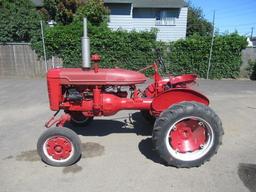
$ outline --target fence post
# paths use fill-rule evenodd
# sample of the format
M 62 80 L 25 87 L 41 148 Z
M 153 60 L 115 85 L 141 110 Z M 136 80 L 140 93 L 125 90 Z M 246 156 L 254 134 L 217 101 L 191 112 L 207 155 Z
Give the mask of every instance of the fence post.
M 211 65 L 212 54 L 214 41 L 215 31 L 215 11 L 214 9 L 213 18 L 213 27 L 212 36 L 211 45 L 209 59 L 207 73 L 207 79 L 209 79 L 209 76 Z
M 40 23 L 41 27 L 41 35 L 43 47 L 44 59 L 44 61 L 46 72 L 48 71 L 48 67 L 47 63 L 46 52 L 45 45 L 44 36 L 43 23 L 41 19 Z

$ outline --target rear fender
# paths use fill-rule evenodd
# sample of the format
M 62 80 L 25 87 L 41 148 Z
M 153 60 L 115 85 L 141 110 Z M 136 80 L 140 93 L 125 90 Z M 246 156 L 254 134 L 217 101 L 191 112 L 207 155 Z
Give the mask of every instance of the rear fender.
M 174 88 L 172 89 L 162 93 L 155 98 L 154 99 L 151 105 L 151 113 L 156 116 L 159 116 L 161 112 L 165 110 L 171 106 L 178 103 L 185 102 L 197 102 L 208 106 L 209 104 L 209 100 L 207 97 L 200 93 L 194 90 L 185 88 Z

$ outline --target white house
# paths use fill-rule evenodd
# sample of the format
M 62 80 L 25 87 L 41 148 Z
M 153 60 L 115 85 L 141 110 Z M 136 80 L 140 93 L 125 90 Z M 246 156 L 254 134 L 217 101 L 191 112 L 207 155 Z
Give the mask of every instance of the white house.
M 158 28 L 157 40 L 167 42 L 171 41 L 175 41 L 179 39 L 184 39 L 186 36 L 187 22 L 187 18 L 188 10 L 186 2 L 183 0 L 104 0 L 105 5 L 110 9 L 110 16 L 109 27 L 115 30 L 120 29 L 128 30 L 129 31 L 133 30 L 140 31 L 150 30 L 153 28 Z M 42 7 L 43 3 L 43 0 L 33 0 L 37 8 L 38 7 Z
M 110 16 L 109 27 L 115 30 L 120 29 L 124 29 L 129 31 L 133 30 L 140 31 L 150 30 L 153 28 L 158 28 L 157 40 L 167 42 L 171 41 L 175 41 L 179 39 L 184 39 L 186 36 L 187 20 L 187 16 L 188 10 L 186 2 L 183 0 L 120 0 L 104 0 L 105 4 L 110 10 Z

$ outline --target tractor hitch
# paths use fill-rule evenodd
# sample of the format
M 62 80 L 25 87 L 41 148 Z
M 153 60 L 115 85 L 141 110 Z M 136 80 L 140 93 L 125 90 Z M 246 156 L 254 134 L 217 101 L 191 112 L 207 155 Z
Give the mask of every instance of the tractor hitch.
M 71 119 L 71 118 L 70 114 L 66 113 L 62 114 L 59 118 L 56 118 L 56 117 L 60 110 L 58 110 L 50 119 L 50 120 L 45 123 L 45 127 L 48 128 L 52 127 L 55 123 L 56 127 L 64 127 L 65 123 L 69 122 Z

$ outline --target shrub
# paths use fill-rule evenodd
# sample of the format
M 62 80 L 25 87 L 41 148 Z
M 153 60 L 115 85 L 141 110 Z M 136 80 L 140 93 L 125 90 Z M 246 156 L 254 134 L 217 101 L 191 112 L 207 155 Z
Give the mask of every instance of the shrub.
M 128 32 L 120 30 L 116 31 L 110 30 L 104 22 L 99 26 L 95 26 L 89 23 L 89 35 L 91 43 L 91 53 L 99 53 L 102 58 L 101 67 L 120 67 L 135 70 L 137 70 L 153 62 L 157 58 L 153 51 L 157 47 L 161 48 L 164 60 L 170 73 L 176 75 L 188 73 L 196 73 L 201 77 L 205 78 L 208 66 L 211 37 L 194 36 L 190 37 L 185 40 L 181 40 L 167 44 L 166 43 L 156 42 L 155 38 L 156 34 L 155 31 L 147 32 Z M 81 67 L 81 39 L 83 32 L 81 23 L 77 22 L 66 26 L 57 26 L 53 28 L 47 28 L 45 33 L 47 54 L 49 56 L 57 56 L 63 59 L 65 67 Z M 239 76 L 241 61 L 241 50 L 245 48 L 247 44 L 245 38 L 236 34 L 230 34 L 232 35 L 216 36 L 213 51 L 210 73 L 210 78 L 235 78 Z M 37 51 L 42 53 L 40 42 L 37 41 L 32 44 Z
M 40 33 L 40 17 L 38 13 L 36 11 L 31 1 L 29 0 L 9 1 L 11 0 L 1 0 L 0 3 L 0 42 L 19 42 L 23 41 L 28 42 L 31 40 L 32 36 L 38 33 Z
M 206 74 L 208 66 L 211 37 L 192 36 L 184 40 L 180 40 L 176 42 L 170 44 L 171 53 L 166 57 L 170 64 L 169 69 L 173 74 L 191 73 L 195 73 L 202 77 L 206 77 Z M 236 34 L 231 34 L 229 35 L 221 36 L 217 36 L 214 42 L 210 73 L 210 78 L 235 78 L 239 76 L 241 63 L 241 53 L 242 49 L 246 48 L 247 43 L 245 38 Z
M 101 66 L 104 67 L 121 67 L 136 70 L 144 66 L 153 61 L 154 57 L 152 54 L 152 50 L 155 46 L 155 31 L 147 32 L 134 32 L 136 31 L 129 32 L 118 30 L 120 31 L 111 31 L 104 22 L 99 26 L 95 26 L 88 22 L 88 34 L 90 38 L 91 52 L 100 54 L 102 59 Z M 77 22 L 70 25 L 62 26 L 60 25 L 53 28 L 47 28 L 45 32 L 45 38 L 47 54 L 48 57 L 57 56 L 63 59 L 64 65 L 66 67 L 80 67 L 82 58 L 81 53 L 81 38 L 83 34 L 83 28 L 81 22 Z M 32 43 L 33 48 L 42 56 L 42 48 L 39 38 Z

